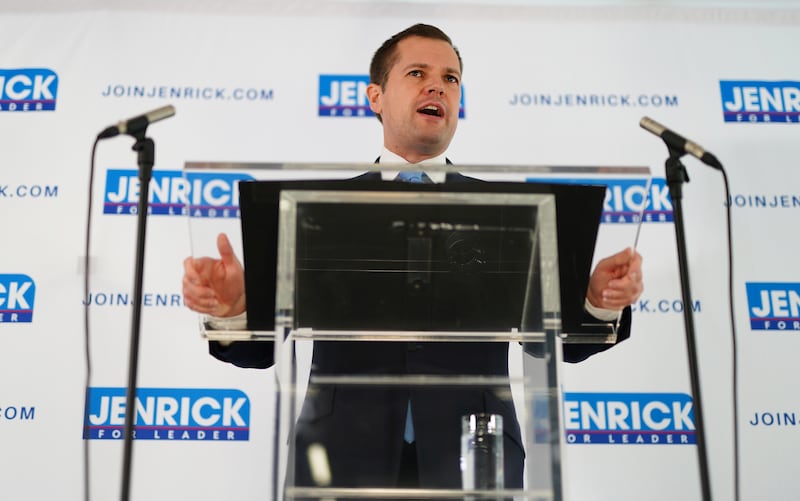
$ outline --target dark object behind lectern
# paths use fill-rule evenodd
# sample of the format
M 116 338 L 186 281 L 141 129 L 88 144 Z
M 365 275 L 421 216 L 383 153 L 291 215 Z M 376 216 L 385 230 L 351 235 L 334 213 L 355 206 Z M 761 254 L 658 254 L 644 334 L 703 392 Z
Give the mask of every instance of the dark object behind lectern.
M 305 305 L 304 310 L 295 311 L 295 327 L 341 330 L 507 331 L 517 328 L 542 328 L 538 325 L 520 325 L 521 309 L 537 302 L 523 302 L 529 277 L 532 247 L 529 237 L 535 218 L 535 207 L 438 206 L 422 205 L 381 207 L 326 203 L 307 204 L 298 212 L 297 269 L 297 306 Z M 562 332 L 575 333 L 597 330 L 597 326 L 582 326 L 584 301 L 606 187 L 534 183 L 469 182 L 426 185 L 380 181 L 329 180 L 323 181 L 247 181 L 239 184 L 249 330 L 274 331 L 279 203 L 281 190 L 372 191 L 404 191 L 554 194 L 556 201 Z M 541 310 L 529 311 L 527 317 L 541 321 Z M 477 224 L 483 229 L 479 232 L 468 231 Z
M 524 301 L 526 297 L 542 297 L 537 282 L 529 280 L 529 276 L 538 277 L 538 260 L 532 259 L 533 243 L 531 236 L 536 217 L 536 207 L 505 207 L 373 204 L 365 208 L 363 204 L 314 203 L 299 205 L 296 242 L 296 327 L 330 330 L 386 330 L 506 332 L 520 328 L 523 309 L 528 308 L 526 317 L 538 323 L 525 325 L 526 330 L 541 330 L 541 301 Z

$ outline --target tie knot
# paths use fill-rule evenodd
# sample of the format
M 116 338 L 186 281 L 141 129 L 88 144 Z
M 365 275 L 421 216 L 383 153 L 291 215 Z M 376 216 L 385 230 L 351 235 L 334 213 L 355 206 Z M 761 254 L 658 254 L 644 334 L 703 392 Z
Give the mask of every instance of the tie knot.
M 425 173 L 421 171 L 407 171 L 403 172 L 400 172 L 396 178 L 397 180 L 405 182 L 414 183 L 433 183 L 432 179 Z

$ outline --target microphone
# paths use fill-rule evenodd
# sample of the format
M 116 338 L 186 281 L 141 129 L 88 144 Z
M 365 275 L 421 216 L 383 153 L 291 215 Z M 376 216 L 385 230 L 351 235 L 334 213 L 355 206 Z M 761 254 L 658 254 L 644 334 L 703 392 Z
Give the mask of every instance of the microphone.
M 697 158 L 704 163 L 716 169 L 722 170 L 721 164 L 715 156 L 696 143 L 683 137 L 648 117 L 644 116 L 640 121 L 640 126 L 663 140 L 671 150 L 676 150 L 683 155 L 687 153 Z
M 163 107 L 150 111 L 142 115 L 118 122 L 117 125 L 109 126 L 98 135 L 98 139 L 102 139 L 114 137 L 120 134 L 126 134 L 135 136 L 145 130 L 149 124 L 171 117 L 175 114 L 175 109 L 171 104 Z

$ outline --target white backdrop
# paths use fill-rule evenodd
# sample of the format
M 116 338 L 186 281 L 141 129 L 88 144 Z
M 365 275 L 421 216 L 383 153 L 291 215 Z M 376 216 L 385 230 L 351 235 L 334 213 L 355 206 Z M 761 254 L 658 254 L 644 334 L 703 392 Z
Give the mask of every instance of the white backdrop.
M 793 262 L 800 195 L 798 123 L 800 119 L 800 70 L 794 54 L 800 43 L 800 15 L 795 8 L 586 7 L 496 6 L 490 2 L 411 3 L 373 2 L 226 2 L 118 4 L 85 1 L 79 9 L 42 1 L 0 5 L 0 108 L 3 263 L 0 273 L 0 444 L 0 491 L 5 499 L 81 499 L 85 367 L 81 273 L 88 193 L 90 148 L 96 133 L 117 120 L 172 103 L 177 115 L 148 129 L 156 144 L 156 175 L 169 178 L 190 161 L 273 162 L 365 162 L 380 153 L 381 129 L 374 117 L 319 116 L 321 75 L 345 82 L 366 74 L 371 53 L 388 36 L 416 22 L 435 23 L 451 35 L 464 57 L 464 115 L 448 156 L 461 164 L 648 166 L 662 187 L 666 149 L 659 139 L 638 128 L 639 119 L 646 114 L 708 147 L 726 166 L 733 194 L 734 286 L 738 355 L 742 499 L 795 499 L 800 488 L 794 452 L 798 449 L 795 353 L 800 346 L 800 274 Z M 266 499 L 273 398 L 271 371 L 242 370 L 213 360 L 197 333 L 197 317 L 180 305 L 181 260 L 191 252 L 187 220 L 179 215 L 152 215 L 148 223 L 139 387 L 151 390 L 152 415 L 140 422 L 154 439 L 135 441 L 133 499 Z M 644 256 L 645 294 L 636 306 L 632 339 L 581 364 L 563 366 L 563 390 L 573 432 L 618 442 L 564 445 L 566 499 L 700 499 L 699 478 L 694 445 L 624 443 L 610 424 L 581 420 L 581 401 L 604 407 L 618 401 L 630 412 L 648 403 L 667 402 L 668 411 L 654 414 L 661 428 L 648 430 L 631 418 L 630 438 L 674 435 L 692 421 L 670 406 L 690 393 L 673 223 L 645 222 L 638 247 Z M 91 491 L 94 500 L 119 495 L 123 441 L 106 439 L 116 425 L 111 397 L 126 385 L 136 217 L 103 212 L 103 201 L 119 201 L 115 174 L 134 175 L 137 164 L 130 137 L 104 141 L 98 149 L 93 200 L 91 303 L 92 406 Z M 732 337 L 727 290 L 725 199 L 721 175 L 688 157 L 684 198 L 713 499 L 733 499 Z M 604 256 L 629 243 L 631 225 L 604 222 L 596 256 Z M 741 113 L 722 113 L 739 91 L 744 98 Z M 751 327 L 750 316 L 769 319 L 772 330 Z M 607 209 L 636 209 L 622 199 L 612 198 Z M 652 209 L 672 209 L 663 196 Z M 136 202 L 136 194 L 125 193 L 121 201 Z M 771 307 L 762 311 L 762 290 Z

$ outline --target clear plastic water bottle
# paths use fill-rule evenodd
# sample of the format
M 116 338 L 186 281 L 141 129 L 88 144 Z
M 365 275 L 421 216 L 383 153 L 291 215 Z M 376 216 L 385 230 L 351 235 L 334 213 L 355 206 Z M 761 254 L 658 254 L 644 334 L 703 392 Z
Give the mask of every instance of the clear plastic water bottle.
M 500 490 L 504 488 L 503 460 L 503 429 L 502 416 L 494 414 L 482 414 L 472 414 L 462 417 L 462 429 L 460 466 L 462 474 L 462 489 L 467 490 Z

